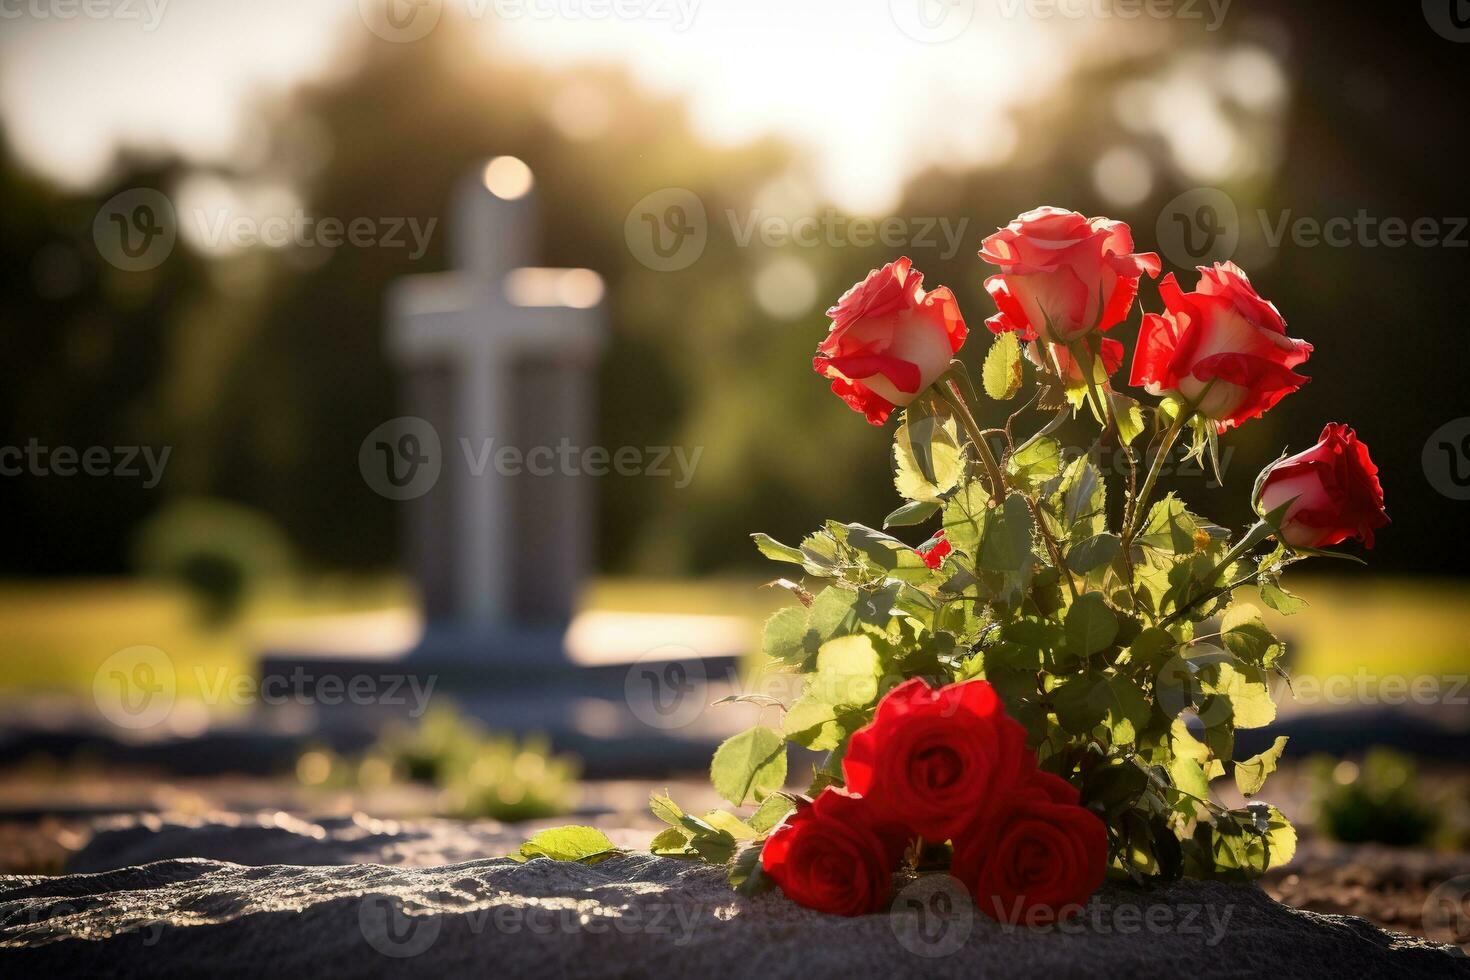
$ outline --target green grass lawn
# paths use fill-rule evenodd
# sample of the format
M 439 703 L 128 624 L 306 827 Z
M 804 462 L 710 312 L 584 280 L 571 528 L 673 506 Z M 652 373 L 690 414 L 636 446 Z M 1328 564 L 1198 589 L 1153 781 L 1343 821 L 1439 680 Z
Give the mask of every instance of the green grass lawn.
M 194 696 L 200 671 L 217 676 L 218 671 L 253 673 L 254 646 L 260 631 L 284 620 L 357 611 L 412 608 L 412 590 L 394 578 L 360 579 L 323 578 L 260 589 L 237 621 L 224 628 L 208 628 L 185 593 L 161 584 L 129 580 L 0 583 L 0 693 L 53 691 L 81 694 L 90 692 L 95 670 L 111 653 L 137 644 L 163 649 L 178 667 L 180 697 Z M 1470 584 L 1365 578 L 1353 581 L 1298 580 L 1287 583 L 1312 604 L 1290 620 L 1267 613 L 1274 626 L 1293 640 L 1292 672 L 1322 676 L 1363 670 L 1408 675 L 1470 672 Z M 780 589 L 761 588 L 759 579 L 678 581 L 609 579 L 594 582 L 583 601 L 584 608 L 743 616 L 757 622 L 789 599 Z

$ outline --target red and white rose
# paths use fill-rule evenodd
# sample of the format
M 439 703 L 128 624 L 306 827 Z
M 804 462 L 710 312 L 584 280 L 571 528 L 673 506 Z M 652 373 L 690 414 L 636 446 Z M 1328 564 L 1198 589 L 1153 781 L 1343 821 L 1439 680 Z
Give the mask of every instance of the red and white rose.
M 1258 513 L 1266 514 L 1291 501 L 1278 526 L 1278 534 L 1289 546 L 1318 549 L 1355 539 L 1372 548 L 1375 530 L 1389 522 L 1377 469 L 1365 445 L 1348 426 L 1328 422 L 1315 447 L 1272 464 L 1258 477 L 1254 501 Z
M 884 423 L 895 407 L 908 405 L 948 369 L 950 361 L 966 340 L 967 329 L 953 294 L 946 286 L 924 291 L 922 276 L 905 257 L 872 271 L 863 281 L 851 287 L 827 313 L 832 322 L 828 335 L 820 344 L 812 366 L 817 373 L 831 380 L 831 390 L 875 425 Z
M 1171 394 L 1192 405 L 1199 415 L 1215 421 L 1220 432 L 1259 416 L 1310 379 L 1293 371 L 1308 359 L 1313 346 L 1285 335 L 1285 323 L 1275 306 L 1257 293 L 1242 269 L 1228 262 L 1200 268 L 1201 278 L 1195 292 L 1183 293 L 1172 273 L 1163 279 L 1159 288 L 1167 313 L 1144 315 L 1132 368 L 1131 383 L 1155 395 Z
M 1001 312 L 986 322 L 992 332 L 1020 331 L 1024 340 L 1041 339 L 1060 345 L 1072 344 L 1094 330 L 1108 330 L 1126 317 L 1136 297 L 1141 275 L 1157 277 L 1162 267 L 1157 253 L 1135 253 L 1129 225 L 1106 217 L 1087 218 L 1076 212 L 1046 206 L 1024 213 L 985 240 L 979 254 L 982 259 L 1001 268 L 1001 272 L 988 278 L 984 285 Z

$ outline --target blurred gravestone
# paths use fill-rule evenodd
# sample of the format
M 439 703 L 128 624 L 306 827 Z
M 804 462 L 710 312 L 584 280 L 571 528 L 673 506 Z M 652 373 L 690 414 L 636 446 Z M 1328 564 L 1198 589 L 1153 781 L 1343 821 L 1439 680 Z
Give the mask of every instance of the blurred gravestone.
M 596 484 L 581 453 L 594 443 L 594 383 L 605 331 L 601 280 L 592 270 L 531 267 L 535 222 L 532 174 L 518 159 L 500 157 L 463 179 L 455 192 L 448 253 L 452 271 L 411 276 L 395 283 L 389 294 L 388 356 L 399 372 L 406 414 L 368 434 L 358 458 L 367 485 L 401 506 L 405 562 L 420 589 L 426 623 L 418 640 L 389 635 L 381 619 L 299 631 L 285 642 L 268 643 L 261 661 L 261 683 L 295 691 L 298 677 L 336 676 L 347 692 L 356 677 L 375 695 L 337 712 L 318 702 L 267 716 L 267 729 L 291 727 L 321 737 L 335 730 L 370 730 L 404 709 L 379 696 L 396 675 L 408 674 L 496 730 L 549 732 L 557 744 L 588 757 L 590 771 L 616 772 L 704 761 L 718 736 L 745 720 L 737 712 L 711 717 L 702 709 L 733 685 L 735 660 L 751 640 L 744 624 L 721 617 L 576 612 L 575 603 L 591 572 Z M 689 752 L 670 752 L 670 741 L 683 742 Z
M 442 475 L 427 492 L 407 502 L 406 549 L 429 615 L 438 625 L 480 630 L 527 626 L 566 627 L 590 567 L 594 503 L 589 480 L 560 449 L 588 447 L 593 438 L 593 384 L 604 331 L 601 278 L 589 270 L 532 268 L 524 263 L 534 252 L 535 215 L 530 171 L 512 158 L 499 158 L 461 182 L 456 198 L 449 254 L 454 271 L 409 277 L 396 283 L 389 298 L 389 354 L 404 376 L 409 414 L 427 421 L 439 436 Z

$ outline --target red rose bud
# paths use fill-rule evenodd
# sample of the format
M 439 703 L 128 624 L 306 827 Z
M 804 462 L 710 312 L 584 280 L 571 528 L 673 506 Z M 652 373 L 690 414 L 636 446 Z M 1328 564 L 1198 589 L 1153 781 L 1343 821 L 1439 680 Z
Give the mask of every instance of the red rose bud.
M 1070 390 L 1087 388 L 1087 380 L 1083 369 L 1067 348 L 1038 342 L 1027 346 L 1026 357 L 1044 370 L 1051 372 L 1059 372 L 1065 388 Z M 1098 376 L 1094 365 L 1095 380 L 1101 387 L 1118 370 L 1124 360 L 1125 350 L 1123 343 L 1110 338 L 1102 338 L 1098 355 L 1102 363 L 1102 374 Z
M 1198 414 L 1216 421 L 1219 432 L 1260 415 L 1310 380 L 1292 370 L 1306 361 L 1313 349 L 1309 343 L 1287 337 L 1284 321 L 1274 305 L 1259 296 L 1241 269 L 1230 262 L 1199 268 L 1201 278 L 1195 292 L 1183 293 L 1172 273 L 1158 287 L 1168 312 L 1144 315 L 1129 382 L 1155 395 L 1173 394 L 1194 405 Z
M 1321 549 L 1354 538 L 1372 548 L 1375 529 L 1389 523 L 1378 473 L 1365 444 L 1359 442 L 1353 429 L 1333 422 L 1324 427 L 1317 445 L 1301 453 L 1275 462 L 1258 477 L 1255 492 L 1255 509 L 1264 516 L 1292 500 L 1278 526 L 1278 535 L 1291 547 Z
M 903 825 L 929 842 L 944 842 L 1001 801 L 1026 778 L 1034 766 L 1034 756 L 1026 747 L 1024 729 L 1006 714 L 994 688 L 983 680 L 966 681 L 936 690 L 917 677 L 894 688 L 879 703 L 872 723 L 852 734 L 843 764 L 847 789 L 863 795 L 881 820 Z
M 944 557 L 952 552 L 952 546 L 945 537 L 945 532 L 941 529 L 929 541 L 914 550 L 923 560 L 925 565 L 931 569 L 938 569 L 941 565 Z
M 906 406 L 947 371 L 949 362 L 965 341 L 967 330 L 953 293 L 945 286 L 926 292 L 922 288 L 923 277 L 905 257 L 874 271 L 846 292 L 827 314 L 833 321 L 827 338 L 820 344 L 813 365 L 816 372 L 832 381 L 831 390 L 875 425 L 884 423 L 895 406 Z
M 1020 331 L 1024 340 L 1042 339 L 1065 346 L 1096 329 L 1106 330 L 1124 320 L 1132 306 L 1142 274 L 1157 277 L 1162 268 L 1157 253 L 1134 253 L 1131 231 L 1126 223 L 1102 217 L 1090 218 L 1054 207 L 1041 207 L 1021 215 L 984 241 L 979 256 L 1002 270 L 984 283 L 1001 313 L 986 322 L 992 332 Z
M 1106 826 L 1094 813 L 1078 805 L 1078 791 L 1065 780 L 1049 773 L 1035 772 L 998 813 L 971 826 L 956 839 L 950 872 L 969 889 L 981 911 L 998 921 L 1014 924 L 1045 925 L 1067 916 L 1084 905 L 1101 885 L 1107 870 L 1108 846 Z
M 853 917 L 886 909 L 892 897 L 892 875 L 899 865 L 906 842 L 900 831 L 873 823 L 873 815 L 863 799 L 840 790 L 827 788 L 811 803 L 802 803 L 768 838 L 761 853 L 762 868 L 790 899 L 807 908 Z

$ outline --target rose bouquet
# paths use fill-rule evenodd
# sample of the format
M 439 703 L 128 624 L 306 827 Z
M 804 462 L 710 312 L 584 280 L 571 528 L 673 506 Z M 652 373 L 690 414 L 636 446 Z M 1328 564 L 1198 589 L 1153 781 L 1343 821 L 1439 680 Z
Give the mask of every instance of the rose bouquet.
M 710 766 L 714 788 L 737 809 L 754 803 L 754 811 L 687 814 L 665 796 L 654 796 L 653 812 L 669 825 L 651 844 L 653 853 L 728 866 L 732 883 L 746 891 L 777 885 L 799 904 L 850 916 L 886 908 L 895 872 L 950 871 L 992 917 L 1046 921 L 1081 906 L 1109 873 L 1134 879 L 1250 878 L 1291 858 L 1296 834 L 1279 810 L 1260 801 L 1229 809 L 1212 796 L 1211 781 L 1230 775 L 1244 798 L 1254 798 L 1284 753 L 1284 737 L 1252 758 L 1235 757 L 1234 734 L 1274 720 L 1270 675 L 1282 673 L 1283 646 L 1241 591 L 1285 615 L 1303 604 L 1279 583 L 1285 567 L 1352 538 L 1369 545 L 1386 519 L 1376 468 L 1351 428 L 1328 423 L 1317 446 L 1269 465 L 1254 483 L 1255 524 L 1236 536 L 1192 510 L 1177 495 L 1154 493 L 1167 457 L 1179 448 L 1219 476 L 1219 441 L 1302 386 L 1311 344 L 1288 337 L 1282 316 L 1231 262 L 1202 269 L 1191 293 L 1170 273 L 1158 283 L 1163 313 L 1144 313 L 1127 381 L 1153 398 L 1146 404 L 1116 384 L 1127 351 L 1105 333 L 1128 318 L 1143 279 L 1162 272 L 1157 255 L 1135 252 L 1127 224 L 1043 206 L 986 238 L 979 257 L 999 269 L 984 284 L 999 311 L 985 322 L 994 336 L 976 385 L 958 355 L 968 327 L 949 288 L 929 289 L 906 257 L 873 271 L 835 304 L 813 366 L 842 400 L 877 426 L 901 410 L 893 441 L 895 484 L 904 502 L 876 528 L 830 520 L 794 546 L 754 534 L 759 551 L 802 572 L 778 582 L 795 600 L 765 623 L 762 651 L 773 669 L 799 681 L 799 692 L 784 699 L 761 693 L 736 697 L 779 712 L 779 726 L 757 725 L 720 745 Z M 787 794 L 787 743 L 825 754 L 802 795 Z M 1034 390 L 1001 425 L 984 429 L 975 417 L 980 398 L 1016 402 L 1029 377 Z M 1097 423 L 1090 448 L 1067 451 L 1051 435 L 1076 414 Z M 928 526 L 933 531 L 915 548 L 888 531 Z M 1106 452 L 1119 461 L 1111 488 L 1098 462 Z M 1021 422 L 1035 412 L 1042 424 L 1023 437 Z

